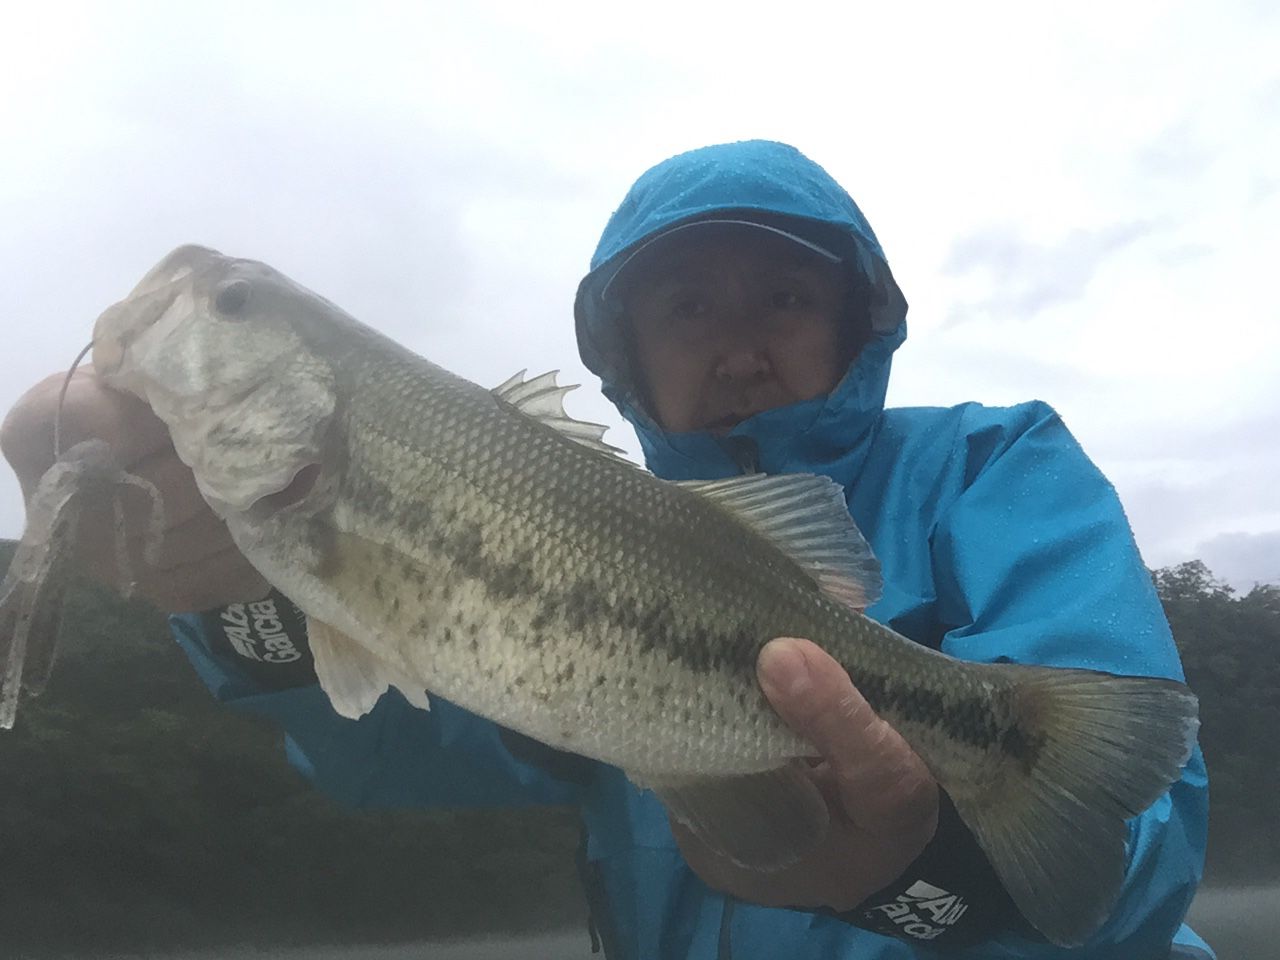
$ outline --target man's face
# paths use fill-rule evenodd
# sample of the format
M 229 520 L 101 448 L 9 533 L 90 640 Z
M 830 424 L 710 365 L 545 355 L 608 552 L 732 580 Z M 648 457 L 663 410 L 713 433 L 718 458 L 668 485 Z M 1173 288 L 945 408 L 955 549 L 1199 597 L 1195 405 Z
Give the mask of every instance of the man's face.
M 689 237 L 673 238 L 648 258 L 628 269 L 623 303 L 632 328 L 635 355 L 647 392 L 651 414 L 664 429 L 675 432 L 705 430 L 722 435 L 753 414 L 830 393 L 852 360 L 841 328 L 847 287 L 842 269 L 784 238 L 749 228 L 689 231 Z

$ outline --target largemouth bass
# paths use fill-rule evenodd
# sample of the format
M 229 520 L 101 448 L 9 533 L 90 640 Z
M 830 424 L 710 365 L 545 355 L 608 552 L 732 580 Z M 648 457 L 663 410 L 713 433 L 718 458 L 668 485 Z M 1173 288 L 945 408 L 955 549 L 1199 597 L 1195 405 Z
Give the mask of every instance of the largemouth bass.
M 614 455 L 597 429 L 566 417 L 553 378 L 514 379 L 491 391 L 416 356 L 263 264 L 186 246 L 168 256 L 96 323 L 93 360 L 108 386 L 140 396 L 164 421 L 206 499 L 252 564 L 306 613 L 319 679 L 339 713 L 358 717 L 392 684 L 424 708 L 429 692 L 551 745 L 619 766 L 711 845 L 743 864 L 775 870 L 823 839 L 826 807 L 796 761 L 813 751 L 774 714 L 755 680 L 756 656 L 771 637 L 806 636 L 833 654 L 874 708 L 906 738 L 946 790 L 1025 917 L 1056 944 L 1079 944 L 1098 928 L 1114 905 L 1126 866 L 1126 819 L 1144 810 L 1175 780 L 1194 745 L 1196 698 L 1179 682 L 1060 669 L 962 662 L 915 643 L 861 614 L 879 590 L 876 566 L 834 482 L 813 476 L 754 476 L 703 483 L 666 483 Z

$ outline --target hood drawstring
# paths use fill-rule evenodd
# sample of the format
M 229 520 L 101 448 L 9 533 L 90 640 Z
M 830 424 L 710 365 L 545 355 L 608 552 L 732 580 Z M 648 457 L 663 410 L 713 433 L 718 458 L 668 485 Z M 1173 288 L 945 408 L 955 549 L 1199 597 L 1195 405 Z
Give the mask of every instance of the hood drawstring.
M 587 931 L 590 937 L 592 954 L 603 952 L 605 960 L 622 955 L 617 946 L 608 899 L 602 872 L 598 864 L 590 860 L 588 854 L 588 832 L 584 821 L 580 828 L 580 839 L 576 857 L 576 863 L 587 906 Z
M 747 436 L 727 436 L 720 440 L 720 443 L 741 474 L 746 475 L 760 472 L 759 465 L 760 460 L 758 443 L 755 438 Z
M 731 934 L 734 909 L 736 901 L 732 896 L 724 894 L 724 904 L 718 938 L 717 960 L 732 960 Z

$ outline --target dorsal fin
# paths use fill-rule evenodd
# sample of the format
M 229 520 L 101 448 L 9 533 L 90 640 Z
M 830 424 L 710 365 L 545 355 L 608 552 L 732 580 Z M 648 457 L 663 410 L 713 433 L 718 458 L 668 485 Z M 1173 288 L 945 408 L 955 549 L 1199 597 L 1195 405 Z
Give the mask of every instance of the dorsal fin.
M 828 478 L 807 474 L 770 475 L 754 474 L 715 481 L 683 481 L 678 484 L 710 499 L 771 540 L 806 571 L 829 597 L 855 610 L 862 611 L 881 595 L 882 581 L 879 563 L 849 514 L 842 487 Z
M 603 441 L 607 426 L 577 420 L 569 416 L 564 409 L 563 399 L 566 394 L 578 388 L 577 384 L 560 386 L 556 382 L 557 371 L 551 371 L 528 380 L 524 379 L 526 371 L 521 370 L 491 391 L 496 397 L 515 406 L 520 412 L 547 425 L 588 448 L 615 456 L 621 456 L 623 451 Z

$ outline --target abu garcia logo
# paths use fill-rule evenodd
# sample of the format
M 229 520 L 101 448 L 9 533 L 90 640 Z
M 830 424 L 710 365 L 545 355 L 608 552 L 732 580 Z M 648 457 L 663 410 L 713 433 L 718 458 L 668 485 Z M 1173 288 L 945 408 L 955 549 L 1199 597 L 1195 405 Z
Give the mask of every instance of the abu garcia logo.
M 941 935 L 958 922 L 968 909 L 968 904 L 961 897 L 922 881 L 917 881 L 892 901 L 867 909 L 866 916 L 874 918 L 879 915 L 892 922 L 899 932 L 918 940 L 932 940 Z
M 242 657 L 255 661 L 280 664 L 293 662 L 301 658 L 302 654 L 285 630 L 274 599 L 270 597 L 261 601 L 245 604 L 232 604 L 225 608 L 220 616 L 221 626 L 230 645 Z

